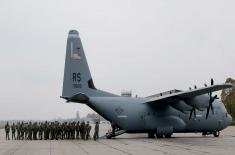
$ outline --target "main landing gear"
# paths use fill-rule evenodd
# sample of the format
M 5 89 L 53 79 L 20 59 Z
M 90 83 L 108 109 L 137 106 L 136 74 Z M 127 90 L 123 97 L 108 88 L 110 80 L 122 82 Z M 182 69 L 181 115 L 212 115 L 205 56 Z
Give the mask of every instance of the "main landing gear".
M 156 134 L 156 137 L 159 138 L 165 138 L 163 137 L 167 138 L 171 138 L 172 134 L 173 133 L 170 133 L 166 134 Z M 148 138 L 155 138 L 155 133 L 148 133 Z
M 214 137 L 219 137 L 220 133 L 220 131 L 215 131 L 211 132 L 203 132 L 202 135 L 204 136 L 208 135 L 213 134 Z

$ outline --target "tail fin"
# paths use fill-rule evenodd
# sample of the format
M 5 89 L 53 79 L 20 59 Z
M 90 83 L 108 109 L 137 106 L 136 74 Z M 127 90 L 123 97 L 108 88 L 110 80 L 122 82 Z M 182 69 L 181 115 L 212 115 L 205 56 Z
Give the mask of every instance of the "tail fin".
M 96 89 L 93 82 L 87 62 L 81 41 L 79 35 L 79 33 L 75 30 L 71 30 L 68 35 L 66 53 L 65 63 L 64 74 L 63 88 L 62 97 L 65 98 L 69 98 L 77 94 L 81 93 L 86 94 L 88 97 L 93 96 L 110 96 L 111 94 Z

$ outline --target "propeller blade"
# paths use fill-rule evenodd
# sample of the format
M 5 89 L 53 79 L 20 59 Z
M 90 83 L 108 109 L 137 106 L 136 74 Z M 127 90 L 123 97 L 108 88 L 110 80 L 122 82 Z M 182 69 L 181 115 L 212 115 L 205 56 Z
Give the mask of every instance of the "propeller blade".
M 206 119 L 207 119 L 209 115 L 209 112 L 210 108 L 209 107 L 207 108 Z
M 211 86 L 214 85 L 214 81 L 212 77 L 211 80 Z
M 214 108 L 211 102 L 211 109 L 213 115 L 214 113 Z
M 207 119 L 208 118 L 210 109 L 211 109 L 212 113 L 213 114 L 214 114 L 214 110 L 213 103 L 215 99 L 219 99 L 218 98 L 216 94 L 213 98 L 212 95 L 211 97 L 212 93 L 208 94 L 210 95 L 209 105 L 207 109 L 206 118 Z
M 194 106 L 190 112 L 190 114 L 189 121 L 192 117 L 192 113 L 193 114 L 195 119 L 196 117 L 196 108 L 195 110 Z
M 190 120 L 192 116 L 192 112 L 193 112 L 191 109 L 190 114 L 189 120 Z
M 212 97 L 212 92 L 209 92 L 208 96 L 209 94 L 209 105 L 207 109 L 206 118 L 207 119 L 208 118 L 210 109 L 211 109 L 212 113 L 213 114 L 214 114 L 214 110 L 213 103 L 215 99 L 218 99 L 217 95 L 213 96 Z M 212 77 L 211 80 L 211 86 L 214 85 L 214 81 Z

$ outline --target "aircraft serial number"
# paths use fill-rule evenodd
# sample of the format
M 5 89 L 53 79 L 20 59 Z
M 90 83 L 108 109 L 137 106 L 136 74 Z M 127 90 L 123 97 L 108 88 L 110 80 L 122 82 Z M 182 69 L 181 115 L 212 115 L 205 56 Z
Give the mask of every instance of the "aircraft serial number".
M 81 88 L 82 87 L 81 84 L 72 84 L 73 86 L 73 88 Z

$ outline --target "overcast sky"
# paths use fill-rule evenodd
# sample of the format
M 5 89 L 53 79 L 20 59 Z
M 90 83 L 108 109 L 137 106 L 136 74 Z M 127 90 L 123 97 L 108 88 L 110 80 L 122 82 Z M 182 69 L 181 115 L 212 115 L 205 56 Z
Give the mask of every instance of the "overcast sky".
M 187 90 L 189 86 L 208 84 L 212 76 L 216 83 L 223 83 L 227 77 L 235 77 L 235 1 L 203 0 L 192 1 L 188 0 L 113 0 L 53 0 L 0 0 L 0 107 L 0 120 L 9 119 L 51 119 L 61 117 L 65 118 L 74 117 L 77 110 L 83 116 L 92 111 L 84 105 L 73 103 L 67 103 L 59 97 L 62 91 L 62 87 L 66 42 L 69 29 L 77 29 L 80 34 L 95 86 L 100 89 L 120 94 L 121 90 L 132 90 L 133 94 L 141 96 L 146 96 L 172 89 L 178 89 Z

